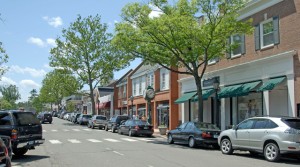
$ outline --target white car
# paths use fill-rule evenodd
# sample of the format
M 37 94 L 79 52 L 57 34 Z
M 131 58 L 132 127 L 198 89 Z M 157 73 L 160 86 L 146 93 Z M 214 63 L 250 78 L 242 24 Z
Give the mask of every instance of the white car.
M 294 154 L 300 158 L 300 119 L 292 117 L 255 117 L 244 120 L 236 126 L 231 129 L 223 131 L 218 138 L 218 143 L 220 147 L 223 154 L 232 154 L 234 150 L 238 150 L 249 151 L 252 155 L 263 153 L 266 160 L 271 161 L 278 161 L 282 154 Z

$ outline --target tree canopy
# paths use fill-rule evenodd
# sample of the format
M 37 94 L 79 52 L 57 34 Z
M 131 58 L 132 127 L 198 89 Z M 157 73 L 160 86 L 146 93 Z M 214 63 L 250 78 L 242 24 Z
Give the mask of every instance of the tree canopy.
M 80 84 L 73 75 L 69 72 L 65 70 L 60 69 L 56 69 L 52 71 L 46 74 L 46 75 L 42 82 L 42 86 L 40 90 L 40 100 L 46 103 L 54 103 L 58 105 L 59 105 L 63 97 L 68 96 L 69 96 L 76 93 L 80 88 Z
M 5 50 L 2 45 L 2 43 L 0 40 L 0 80 L 1 78 L 1 77 L 7 69 L 7 68 L 2 65 L 5 63 L 7 63 L 8 59 L 8 56 Z M 2 21 L 2 20 L 0 16 L 0 21 Z M 0 15 L 1 16 L 1 13 Z
M 151 63 L 156 63 L 167 69 L 180 74 L 184 74 L 194 76 L 197 88 L 198 102 L 199 107 L 198 112 L 199 121 L 203 121 L 203 105 L 201 80 L 206 69 L 209 60 L 222 57 L 228 51 L 236 45 L 227 43 L 228 38 L 232 35 L 237 34 L 252 33 L 251 20 L 238 21 L 239 11 L 245 6 L 245 1 L 238 0 L 234 0 L 224 3 L 224 0 L 179 0 L 174 3 L 170 3 L 166 0 L 150 0 L 150 4 L 132 3 L 125 6 L 122 11 L 122 21 L 116 25 L 116 34 L 112 43 L 121 51 L 126 55 L 133 55 L 141 58 L 145 61 Z M 159 17 L 150 17 L 153 10 L 159 13 Z
M 9 85 L 5 86 L 1 86 L 0 88 L 0 92 L 2 93 L 2 98 L 11 104 L 11 106 L 15 107 L 16 106 L 15 102 L 21 98 L 21 96 L 19 92 L 18 87 L 15 85 Z
M 87 84 L 89 87 L 89 95 L 91 99 L 92 103 L 92 110 L 95 114 L 95 104 L 94 100 L 93 91 L 99 83 L 102 85 L 110 81 L 113 77 L 113 72 L 122 68 L 130 63 L 127 58 L 119 55 L 116 49 L 112 48 L 111 43 L 112 34 L 107 32 L 107 25 L 101 23 L 101 17 L 98 15 L 94 16 L 90 16 L 83 18 L 79 15 L 76 21 L 70 24 L 69 28 L 63 29 L 62 33 L 62 38 L 57 38 L 56 41 L 57 47 L 51 49 L 50 65 L 53 67 L 57 67 L 69 70 L 75 74 L 75 75 L 82 84 Z

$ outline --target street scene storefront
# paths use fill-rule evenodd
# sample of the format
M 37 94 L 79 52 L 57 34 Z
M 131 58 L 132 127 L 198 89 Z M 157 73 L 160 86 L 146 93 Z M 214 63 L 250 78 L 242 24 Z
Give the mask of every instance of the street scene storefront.
M 219 80 L 218 98 L 217 107 L 213 106 L 215 98 L 214 93 L 206 94 L 204 92 L 209 89 L 213 89 L 212 85 L 205 87 L 203 85 L 203 96 L 208 96 L 207 101 L 204 97 L 204 110 L 203 114 L 204 122 L 213 122 L 214 107 L 217 109 L 216 113 L 219 114 L 219 126 L 223 129 L 225 129 L 232 125 L 236 125 L 243 120 L 250 117 L 267 115 L 274 116 L 296 116 L 295 107 L 294 81 L 293 74 L 294 76 L 293 58 L 294 52 L 290 51 L 271 56 L 260 60 L 234 66 L 222 70 L 207 72 L 204 76 L 204 80 L 217 77 Z M 198 117 L 198 105 L 195 101 L 196 95 L 196 86 L 193 78 L 184 78 L 178 81 L 182 84 L 181 97 L 174 102 L 180 104 L 181 114 L 180 118 L 183 122 L 190 121 L 197 121 Z

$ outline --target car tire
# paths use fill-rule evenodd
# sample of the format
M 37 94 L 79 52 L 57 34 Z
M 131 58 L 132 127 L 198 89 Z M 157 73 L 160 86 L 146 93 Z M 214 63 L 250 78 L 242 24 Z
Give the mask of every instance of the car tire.
M 52 122 L 49 122 L 49 124 L 52 124 Z
M 194 148 L 196 145 L 194 137 L 190 137 L 188 141 L 188 144 L 190 148 Z
M 168 138 L 167 139 L 169 144 L 173 144 L 174 142 L 174 141 L 171 134 L 168 134 Z
M 231 142 L 228 138 L 223 138 L 225 139 L 222 139 L 220 148 L 222 153 L 225 154 L 229 155 L 233 153 L 232 143 Z
M 13 153 L 17 156 L 22 156 L 29 150 L 26 148 L 15 148 L 14 150 L 13 148 Z
M 281 156 L 279 148 L 276 143 L 272 142 L 268 143 L 267 143 L 264 148 L 264 156 L 267 161 L 274 162 L 278 161 L 281 157 Z
M 105 129 L 105 131 L 108 131 L 108 128 L 106 124 Z

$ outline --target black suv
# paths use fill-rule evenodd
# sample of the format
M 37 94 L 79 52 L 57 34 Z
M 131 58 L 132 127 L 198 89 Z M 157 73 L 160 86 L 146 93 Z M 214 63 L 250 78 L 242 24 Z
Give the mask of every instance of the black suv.
M 121 121 L 125 120 L 125 121 L 129 119 L 129 116 L 125 115 L 116 115 L 112 117 L 111 117 L 109 121 L 107 121 L 105 128 L 105 129 L 107 132 L 110 128 L 112 132 L 115 133 L 115 132 L 118 128 L 120 125 Z
M 29 149 L 34 149 L 36 145 L 37 146 L 44 143 L 45 139 L 43 139 L 42 134 L 42 126 L 40 122 L 34 115 L 32 112 L 12 111 L 0 111 L 0 135 L 10 136 L 11 137 L 12 149 L 13 152 L 16 156 L 20 156 L 25 154 Z
M 51 124 L 53 119 L 52 116 L 52 114 L 47 112 L 41 112 L 43 113 L 39 113 L 37 117 L 40 121 L 42 123 L 43 123 L 47 122 Z

